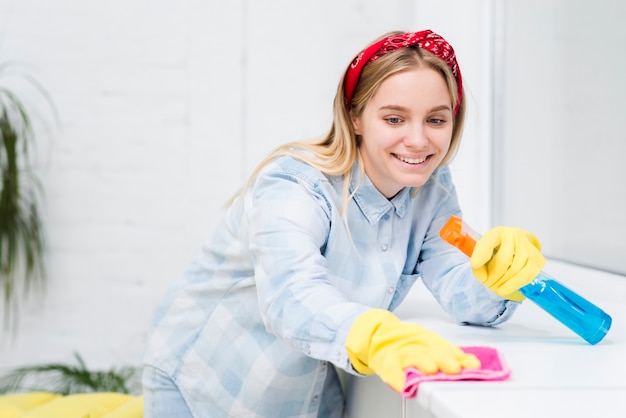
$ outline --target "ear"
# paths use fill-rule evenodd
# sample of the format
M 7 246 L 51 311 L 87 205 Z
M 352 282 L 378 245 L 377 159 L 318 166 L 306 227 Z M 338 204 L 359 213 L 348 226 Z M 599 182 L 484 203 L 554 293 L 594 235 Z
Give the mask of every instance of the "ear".
M 357 135 L 361 135 L 360 124 L 360 119 L 353 114 L 353 112 L 350 112 L 350 117 L 352 124 L 354 132 Z

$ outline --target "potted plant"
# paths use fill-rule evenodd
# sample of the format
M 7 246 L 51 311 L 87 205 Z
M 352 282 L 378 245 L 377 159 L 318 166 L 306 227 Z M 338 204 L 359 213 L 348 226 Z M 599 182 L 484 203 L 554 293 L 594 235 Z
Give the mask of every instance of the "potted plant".
M 41 94 L 54 113 L 54 106 L 47 93 L 34 78 L 23 72 L 12 72 L 13 67 L 7 64 L 0 64 L 0 293 L 4 307 L 4 328 L 11 328 L 17 326 L 18 297 L 27 295 L 35 285 L 41 290 L 45 284 L 46 274 L 44 260 L 45 243 L 39 207 L 42 190 L 40 182 L 32 169 L 31 150 L 35 144 L 35 132 L 29 110 L 13 88 L 9 87 L 7 81 L 19 79 L 24 80 Z
M 81 356 L 74 354 L 78 364 L 54 363 L 14 368 L 0 377 L 0 416 L 4 417 L 7 413 L 12 417 L 22 416 L 53 417 L 91 417 L 96 416 L 136 418 L 143 418 L 143 401 L 141 381 L 141 369 L 127 366 L 105 370 L 92 370 L 87 367 Z

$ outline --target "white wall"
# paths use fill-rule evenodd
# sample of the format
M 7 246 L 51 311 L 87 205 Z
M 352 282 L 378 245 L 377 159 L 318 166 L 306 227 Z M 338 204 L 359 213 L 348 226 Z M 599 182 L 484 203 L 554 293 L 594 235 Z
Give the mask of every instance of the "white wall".
M 339 76 L 354 54 L 372 39 L 391 29 L 416 30 L 431 28 L 445 37 L 456 47 L 471 105 L 462 152 L 453 166 L 465 214 L 478 230 L 488 225 L 489 119 L 490 0 L 428 2 L 404 0 L 321 0 L 313 2 L 233 0 L 229 1 L 49 0 L 0 0 L 0 62 L 18 61 L 48 89 L 60 114 L 60 127 L 54 129 L 39 97 L 24 88 L 29 103 L 38 108 L 48 128 L 39 125 L 38 172 L 46 192 L 42 208 L 47 236 L 49 284 L 46 294 L 22 302 L 18 335 L 0 334 L 0 368 L 52 361 L 72 361 L 72 353 L 77 350 L 92 368 L 139 364 L 151 312 L 171 279 L 181 271 L 210 233 L 220 214 L 221 206 L 265 153 L 281 142 L 324 134 L 331 120 L 331 104 Z
M 501 208 L 496 211 L 496 219 L 505 224 L 515 224 L 536 232 L 543 244 L 543 252 L 550 257 L 626 275 L 626 217 L 626 191 L 622 183 L 626 176 L 626 166 L 623 162 L 626 146 L 623 123 L 626 63 L 624 48 L 626 44 L 626 2 L 610 0 L 574 0 L 562 1 L 529 0 L 522 2 L 507 2 L 502 11 L 502 36 L 506 54 L 502 57 L 503 73 L 498 87 L 502 92 L 498 108 L 502 110 L 502 124 L 496 136 L 501 147 L 501 167 L 497 194 L 501 200 Z

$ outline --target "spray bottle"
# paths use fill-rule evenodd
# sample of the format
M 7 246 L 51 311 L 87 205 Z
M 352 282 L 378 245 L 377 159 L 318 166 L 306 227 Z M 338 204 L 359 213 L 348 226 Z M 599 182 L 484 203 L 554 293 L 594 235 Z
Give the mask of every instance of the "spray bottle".
M 590 344 L 595 344 L 602 340 L 609 330 L 613 319 L 601 309 L 554 279 L 542 271 L 532 282 L 519 289 L 520 293 L 536 304 Z M 476 242 L 481 237 L 459 217 L 452 216 L 440 231 L 440 235 L 443 240 L 456 247 L 469 257 L 473 252 Z

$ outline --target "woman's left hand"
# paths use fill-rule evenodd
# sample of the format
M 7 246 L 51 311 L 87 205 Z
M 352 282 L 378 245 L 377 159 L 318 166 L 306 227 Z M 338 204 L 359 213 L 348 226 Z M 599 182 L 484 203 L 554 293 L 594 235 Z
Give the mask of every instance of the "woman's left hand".
M 511 300 L 520 301 L 525 298 L 518 290 L 532 281 L 540 272 L 546 262 L 540 251 L 542 246 L 536 236 L 529 232 L 519 228 L 498 226 L 485 233 L 477 242 L 471 257 L 470 264 L 476 278 L 487 287 L 500 296 Z

